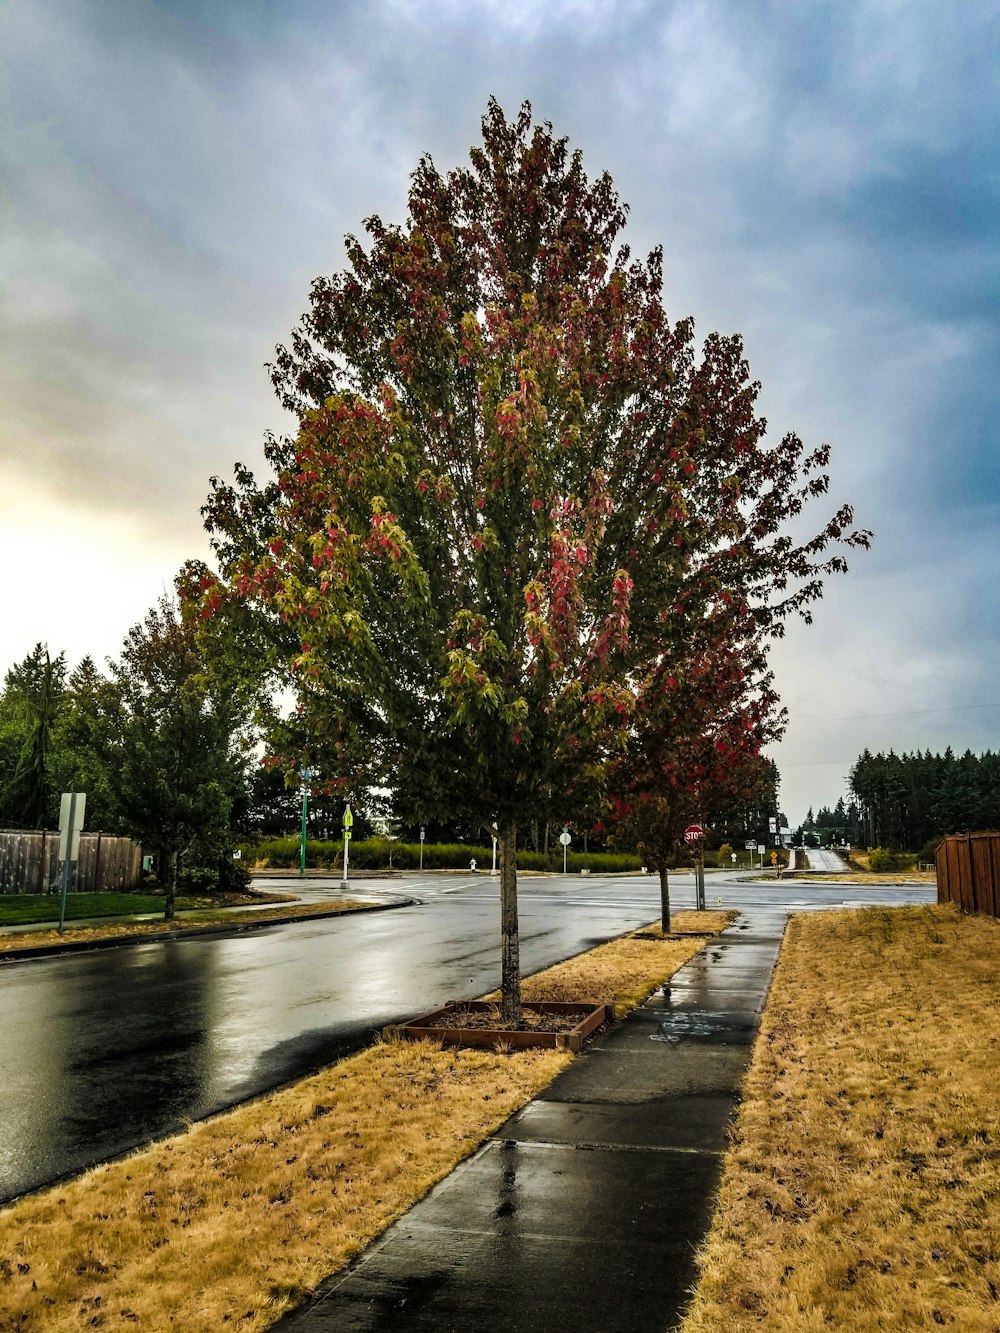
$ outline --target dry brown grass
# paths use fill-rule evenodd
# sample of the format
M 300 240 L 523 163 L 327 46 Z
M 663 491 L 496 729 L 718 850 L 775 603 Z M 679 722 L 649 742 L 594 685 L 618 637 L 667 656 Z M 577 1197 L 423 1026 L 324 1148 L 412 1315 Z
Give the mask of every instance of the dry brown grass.
M 280 1093 L 192 1127 L 187 1133 L 14 1205 L 0 1216 L 0 1327 L 25 1333 L 98 1327 L 185 1330 L 264 1329 L 328 1273 L 339 1269 L 560 1070 L 570 1057 L 555 1051 L 523 1052 L 512 1058 L 489 1052 L 445 1052 L 428 1043 L 382 1043 Z
M 841 874 L 826 873 L 816 876 L 824 883 L 828 882 L 868 885 L 920 884 L 924 885 L 936 883 L 936 871 L 875 872 L 849 872 Z
M 703 1273 L 682 1333 L 741 1333 L 752 1328 L 777 1333 L 954 1328 L 962 1333 L 996 1333 L 1000 1321 L 1000 924 L 940 907 L 816 914 L 791 921 L 746 1085 L 713 1225 L 700 1257 Z
M 0 1212 L 0 1328 L 27 1333 L 65 1333 L 88 1328 L 202 1331 L 264 1329 L 328 1274 L 339 1270 L 573 1059 L 563 1051 L 525 1051 L 510 1055 L 481 1051 L 444 1051 L 432 1044 L 389 1040 L 289 1088 L 192 1127 L 185 1133 L 28 1198 Z M 625 937 L 525 980 L 525 992 L 551 999 L 572 991 L 626 1008 L 674 971 L 705 942 L 699 938 L 647 940 Z M 722 927 L 727 914 L 701 913 L 686 928 Z
M 658 986 L 704 946 L 704 939 L 693 933 L 710 934 L 722 930 L 737 914 L 730 912 L 677 912 L 672 917 L 673 934 L 664 938 L 657 922 L 523 980 L 523 999 L 531 1001 L 568 1001 L 591 998 L 597 1004 L 613 1004 L 619 1018 L 640 1003 Z M 655 935 L 660 938 L 642 938 Z
M 45 948 L 57 943 L 90 942 L 111 939 L 139 938 L 169 930 L 184 933 L 196 933 L 208 926 L 254 924 L 261 926 L 288 920 L 321 916 L 368 907 L 372 904 L 351 900 L 339 900 L 276 908 L 267 912 L 233 909 L 199 912 L 196 916 L 184 917 L 166 923 L 162 918 L 146 922 L 122 922 L 90 927 L 67 926 L 62 936 L 55 930 L 0 934 L 0 954 L 17 949 Z

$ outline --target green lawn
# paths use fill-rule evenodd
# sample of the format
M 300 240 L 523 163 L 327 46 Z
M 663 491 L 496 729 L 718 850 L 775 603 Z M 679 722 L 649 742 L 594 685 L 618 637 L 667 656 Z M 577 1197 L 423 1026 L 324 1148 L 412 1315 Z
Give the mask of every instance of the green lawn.
M 162 912 L 164 907 L 164 896 L 150 893 L 104 892 L 100 893 L 71 893 L 67 894 L 66 920 Z M 0 894 L 0 927 L 58 920 L 60 909 L 60 894 Z M 191 908 L 201 905 L 200 900 L 177 896 L 176 909 Z

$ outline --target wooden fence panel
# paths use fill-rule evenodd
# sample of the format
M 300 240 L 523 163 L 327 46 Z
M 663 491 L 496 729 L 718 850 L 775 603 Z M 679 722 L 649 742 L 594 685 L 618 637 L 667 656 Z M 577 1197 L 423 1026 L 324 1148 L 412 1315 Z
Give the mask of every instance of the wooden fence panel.
M 0 831 L 0 893 L 42 893 L 57 890 L 60 884 L 61 868 L 58 855 L 59 836 L 56 831 Z M 79 858 L 70 875 L 69 891 L 122 890 L 135 887 L 141 879 L 141 847 L 128 838 L 96 833 L 83 833 L 80 840 Z
M 938 902 L 954 902 L 964 910 L 1000 917 L 1000 832 L 978 832 L 971 834 L 949 836 L 940 843 L 936 855 Z
M 970 855 L 972 871 L 973 895 L 976 911 L 995 916 L 994 903 L 994 894 L 991 851 L 989 838 L 971 836 L 970 841 Z

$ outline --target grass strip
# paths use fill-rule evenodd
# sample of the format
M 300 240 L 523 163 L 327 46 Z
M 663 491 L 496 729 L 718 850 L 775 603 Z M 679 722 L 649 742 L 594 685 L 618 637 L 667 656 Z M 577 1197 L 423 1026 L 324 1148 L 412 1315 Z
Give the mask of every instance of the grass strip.
M 56 929 L 0 935 L 0 956 L 6 952 L 36 948 L 48 948 L 57 943 L 88 942 L 161 934 L 165 931 L 196 933 L 208 926 L 252 924 L 259 926 L 314 917 L 328 917 L 332 914 L 368 908 L 373 904 L 351 900 L 337 900 L 329 902 L 279 906 L 268 912 L 257 910 L 221 909 L 199 912 L 195 915 L 180 917 L 168 922 L 161 919 L 143 922 L 122 922 L 90 927 L 67 927 L 61 936 Z
M 960 915 L 951 907 L 873 908 L 792 918 L 748 1074 L 711 1231 L 699 1255 L 701 1275 L 682 1333 L 737 1333 L 758 1328 L 773 1333 L 952 1328 L 965 1333 L 995 1333 L 1000 1324 L 1000 926 L 995 920 Z
M 132 915 L 142 913 L 163 912 L 164 894 L 124 892 L 67 893 L 66 902 L 66 919 Z M 0 894 L 0 926 L 19 925 L 50 921 L 59 917 L 61 897 L 59 893 L 45 894 Z M 177 910 L 195 908 L 205 905 L 203 899 L 179 894 L 176 901 Z
M 0 1327 L 27 1333 L 137 1326 L 145 1331 L 263 1330 L 330 1273 L 343 1267 L 572 1060 L 565 1051 L 446 1051 L 431 1043 L 388 1040 L 290 1087 L 196 1125 L 183 1134 L 25 1199 L 0 1212 Z M 643 958 L 647 994 L 703 946 L 704 938 L 637 939 L 628 935 L 525 980 L 525 992 L 542 999 L 572 996 L 625 1006 L 634 1002 Z M 700 931 L 725 924 L 727 913 L 678 914 L 678 930 L 692 917 Z M 615 957 L 621 959 L 622 987 L 614 984 Z

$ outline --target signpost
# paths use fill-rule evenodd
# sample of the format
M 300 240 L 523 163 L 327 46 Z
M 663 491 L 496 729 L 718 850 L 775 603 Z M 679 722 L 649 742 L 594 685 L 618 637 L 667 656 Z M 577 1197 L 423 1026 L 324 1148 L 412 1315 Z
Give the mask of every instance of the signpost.
M 563 873 L 567 874 L 567 850 L 572 838 L 567 827 L 564 827 L 562 832 L 559 836 L 559 840 L 563 847 L 564 857 Z
M 349 852 L 349 847 L 354 819 L 350 804 L 346 804 L 343 820 L 343 876 L 341 887 L 348 888 Z
M 696 902 L 696 910 L 705 910 L 704 862 L 702 846 L 704 831 L 701 825 L 691 824 L 685 830 L 684 836 L 687 843 L 696 849 L 695 872 Z
M 71 792 L 62 794 L 60 810 L 59 833 L 59 855 L 62 865 L 61 900 L 58 933 L 63 934 L 70 867 L 78 861 L 80 836 L 83 825 L 86 803 L 86 793 Z
M 419 836 L 420 845 L 419 862 L 419 868 L 422 873 L 423 866 L 423 857 L 425 837 L 425 827 L 421 825 Z

